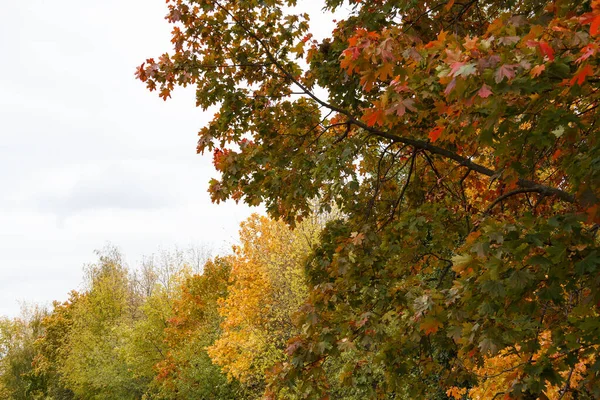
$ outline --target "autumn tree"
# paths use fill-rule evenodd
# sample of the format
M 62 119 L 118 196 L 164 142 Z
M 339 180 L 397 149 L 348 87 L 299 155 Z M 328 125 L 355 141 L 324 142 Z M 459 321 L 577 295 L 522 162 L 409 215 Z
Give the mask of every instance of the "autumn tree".
M 167 18 L 173 25 L 173 52 L 147 60 L 136 70 L 137 77 L 166 100 L 177 86 L 194 86 L 199 108 L 218 107 L 213 119 L 199 131 L 198 153 L 211 152 L 220 178 L 211 180 L 210 193 L 215 203 L 231 198 L 253 204 L 264 204 L 270 215 L 293 224 L 310 214 L 310 201 L 318 197 L 324 205 L 335 203 L 346 217 L 328 225 L 308 269 L 309 302 L 300 321 L 302 333 L 288 343 L 289 360 L 280 366 L 269 394 L 275 396 L 284 381 L 308 397 L 318 397 L 331 390 L 330 366 L 336 362 L 342 374 L 336 377 L 351 387 L 370 369 L 381 371 L 381 378 L 371 382 L 372 397 L 439 398 L 483 384 L 487 376 L 477 373 L 492 356 L 503 355 L 513 362 L 497 373 L 513 377 L 488 397 L 533 399 L 544 396 L 598 398 L 600 360 L 592 356 L 600 346 L 600 256 L 598 247 L 600 150 L 598 128 L 600 4 L 597 0 L 470 1 L 326 0 L 322 5 L 326 11 L 348 10 L 348 15 L 336 22 L 332 34 L 319 42 L 311 37 L 307 14 L 294 14 L 294 1 L 169 0 Z
M 24 305 L 19 316 L 14 318 L 0 318 L 0 397 L 7 399 L 23 400 L 35 398 L 36 394 L 45 388 L 48 381 L 35 373 L 33 363 L 36 352 L 34 343 L 44 332 L 42 321 L 46 314 L 46 309 L 33 305 Z
M 40 380 L 46 383 L 43 387 L 38 389 L 34 394 L 42 399 L 69 400 L 74 398 L 74 393 L 66 386 L 65 377 L 61 374 L 60 369 L 69 353 L 68 340 L 73 322 L 75 305 L 82 296 L 77 292 L 72 290 L 67 301 L 61 302 L 53 301 L 53 308 L 41 322 L 43 331 L 34 343 L 35 351 L 35 356 L 32 362 L 34 373 Z
M 278 362 L 284 359 L 287 340 L 298 333 L 293 323 L 293 316 L 305 301 L 307 294 L 304 266 L 312 247 L 317 245 L 320 227 L 308 220 L 298 226 L 296 230 L 291 230 L 282 222 L 269 219 L 255 214 L 240 225 L 240 245 L 234 247 L 234 254 L 231 258 L 232 269 L 227 298 L 222 298 L 219 313 L 224 317 L 221 335 L 209 350 L 210 357 L 227 372 L 228 376 L 238 380 L 247 387 L 260 393 L 264 390 L 266 372 Z
M 162 398 L 177 399 L 197 398 L 240 399 L 246 398 L 246 394 L 236 381 L 229 381 L 219 367 L 213 364 L 207 353 L 208 346 L 212 345 L 220 333 L 221 318 L 218 313 L 218 299 L 227 297 L 227 288 L 231 267 L 228 259 L 218 257 L 205 263 L 202 275 L 195 274 L 187 277 L 182 284 L 180 293 L 174 301 L 172 315 L 165 323 L 164 332 L 164 358 L 154 366 L 156 372 L 151 391 Z

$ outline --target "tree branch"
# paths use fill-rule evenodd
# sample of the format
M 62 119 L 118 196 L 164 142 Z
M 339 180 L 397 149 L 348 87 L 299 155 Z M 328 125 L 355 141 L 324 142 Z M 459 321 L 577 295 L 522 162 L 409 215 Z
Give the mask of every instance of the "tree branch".
M 547 196 L 545 189 L 541 187 L 524 188 L 516 189 L 512 191 L 506 193 L 500 196 L 493 201 L 486 209 L 483 213 L 484 216 L 489 214 L 494 207 L 506 199 L 515 195 L 525 193 L 539 193 L 543 196 Z
M 250 37 L 256 40 L 265 53 L 266 57 L 281 71 L 283 75 L 302 90 L 306 95 L 319 104 L 331 110 L 339 113 L 347 117 L 349 122 L 379 137 L 412 146 L 417 149 L 422 150 L 448 158 L 457 162 L 461 165 L 481 174 L 491 177 L 497 175 L 497 172 L 481 165 L 475 163 L 465 157 L 461 156 L 454 152 L 434 145 L 429 142 L 400 136 L 390 132 L 382 131 L 368 125 L 354 116 L 347 110 L 329 103 L 319 98 L 286 69 L 270 50 L 266 43 L 248 27 L 234 16 L 230 11 L 216 0 L 212 3 L 229 15 Z M 554 196 L 564 201 L 571 203 L 575 203 L 575 197 L 567 192 L 560 189 L 541 185 L 532 181 L 524 179 L 519 179 L 516 184 L 524 188 L 533 189 L 539 193 Z
M 570 385 L 570 381 L 575 368 L 575 365 L 573 365 L 569 372 L 568 377 L 567 375 L 566 381 L 564 387 L 559 391 L 560 395 L 558 399 L 559 400 L 561 400 L 569 390 Z

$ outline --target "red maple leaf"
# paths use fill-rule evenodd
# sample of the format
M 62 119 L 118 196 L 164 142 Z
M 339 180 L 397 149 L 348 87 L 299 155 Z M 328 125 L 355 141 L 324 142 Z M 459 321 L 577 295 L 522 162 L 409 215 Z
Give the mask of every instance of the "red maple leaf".
M 600 15 L 597 15 L 592 21 L 590 27 L 590 34 L 593 36 L 597 35 L 600 29 Z
M 576 83 L 581 86 L 584 83 L 587 76 L 593 76 L 594 73 L 592 67 L 588 64 L 587 64 L 581 68 L 574 76 L 569 82 L 570 86 L 572 86 Z
M 550 45 L 546 42 L 540 41 L 538 45 L 542 53 L 543 54 L 548 57 L 549 60 L 552 61 L 554 60 L 554 51 Z
M 431 142 L 435 142 L 440 137 L 442 132 L 444 131 L 444 127 L 440 126 L 436 126 L 432 131 L 430 131 L 428 135 Z

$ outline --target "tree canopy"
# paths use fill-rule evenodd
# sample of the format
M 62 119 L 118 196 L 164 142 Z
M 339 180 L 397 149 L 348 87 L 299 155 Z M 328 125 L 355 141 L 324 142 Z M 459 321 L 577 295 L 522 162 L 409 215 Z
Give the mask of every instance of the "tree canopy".
M 209 183 L 213 201 L 235 200 L 264 205 L 272 217 L 281 218 L 293 225 L 309 215 L 315 197 L 325 211 L 334 203 L 345 217 L 327 226 L 307 268 L 308 300 L 299 318 L 301 333 L 288 342 L 289 359 L 274 370 L 269 395 L 274 396 L 287 384 L 306 397 L 325 396 L 334 384 L 328 371 L 336 364 L 340 380 L 351 386 L 377 369 L 380 379 L 369 383 L 373 396 L 392 398 L 457 398 L 500 377 L 506 378 L 491 396 L 529 399 L 555 392 L 557 398 L 600 396 L 598 347 L 600 339 L 600 257 L 598 250 L 600 148 L 598 130 L 598 61 L 600 1 L 484 0 L 327 0 L 321 5 L 326 11 L 348 10 L 329 36 L 317 42 L 310 32 L 309 15 L 294 12 L 294 0 L 168 0 L 168 19 L 173 25 L 171 53 L 148 59 L 136 70 L 137 77 L 166 100 L 177 86 L 194 86 L 199 108 L 217 107 L 213 120 L 199 130 L 198 153 L 213 152 L 214 165 L 220 176 Z M 480 370 L 494 361 L 505 368 L 488 372 Z
M 83 287 L 51 308 L 28 306 L 18 318 L 0 318 L 0 397 L 10 399 L 257 399 L 556 399 L 600 399 L 600 189 L 599 98 L 600 0 L 425 0 L 325 0 L 320 7 L 338 16 L 325 38 L 292 0 L 167 0 L 167 19 L 172 25 L 172 51 L 138 66 L 136 76 L 166 101 L 178 85 L 194 88 L 198 106 L 215 114 L 199 132 L 198 153 L 211 152 L 218 176 L 210 182 L 210 194 L 215 203 L 231 199 L 265 207 L 269 216 L 254 215 L 241 224 L 239 241 L 229 253 L 209 259 L 208 249 L 162 251 L 130 269 L 117 249 L 109 246 L 97 253 L 98 261 L 86 266 Z

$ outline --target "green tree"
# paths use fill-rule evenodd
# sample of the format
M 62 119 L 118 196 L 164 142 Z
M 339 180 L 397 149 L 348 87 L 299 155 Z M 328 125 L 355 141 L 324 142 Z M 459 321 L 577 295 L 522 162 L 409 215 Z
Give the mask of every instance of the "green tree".
M 37 338 L 42 335 L 44 331 L 42 321 L 46 314 L 46 310 L 37 306 L 24 306 L 20 316 L 12 319 L 6 318 L 0 319 L 0 397 L 13 400 L 30 399 L 35 398 L 36 393 L 44 388 L 46 381 L 34 373 L 33 363 L 36 352 L 34 345 Z
M 212 151 L 219 178 L 211 180 L 210 193 L 216 203 L 231 198 L 253 204 L 263 203 L 273 218 L 282 217 L 292 224 L 309 215 L 311 198 L 337 204 L 346 218 L 328 226 L 308 270 L 310 303 L 303 311 L 302 332 L 289 346 L 290 359 L 274 378 L 273 394 L 283 382 L 294 385 L 308 398 L 329 391 L 328 363 L 339 365 L 348 386 L 358 384 L 354 377 L 375 367 L 384 377 L 371 383 L 374 397 L 445 398 L 448 390 L 466 390 L 487 380 L 476 371 L 499 351 L 517 353 L 519 362 L 504 371 L 513 375 L 510 385 L 490 395 L 529 399 L 546 396 L 550 387 L 560 387 L 560 396 L 598 397 L 600 361 L 595 355 L 600 344 L 600 257 L 599 248 L 600 147 L 598 129 L 600 1 L 518 1 L 325 0 L 325 10 L 350 10 L 321 43 L 312 39 L 306 15 L 293 15 L 294 1 L 169 0 L 167 18 L 173 25 L 173 53 L 149 59 L 137 69 L 137 77 L 166 100 L 176 86 L 195 86 L 198 107 L 219 107 L 212 121 L 199 132 L 198 152 Z M 548 332 L 552 343 L 543 345 L 542 332 Z M 576 368 L 581 378 L 576 383 L 569 378 Z
M 99 252 L 99 263 L 88 266 L 87 275 L 89 289 L 75 302 L 72 312 L 72 320 L 65 346 L 63 359 L 58 369 L 67 387 L 73 391 L 77 398 L 88 399 L 133 399 L 140 398 L 145 390 L 143 383 L 134 375 L 123 354 L 122 348 L 125 344 L 124 337 L 120 335 L 120 325 L 130 323 L 134 316 L 136 302 L 132 302 L 132 293 L 127 270 L 123 265 L 120 253 L 115 248 L 109 248 Z

